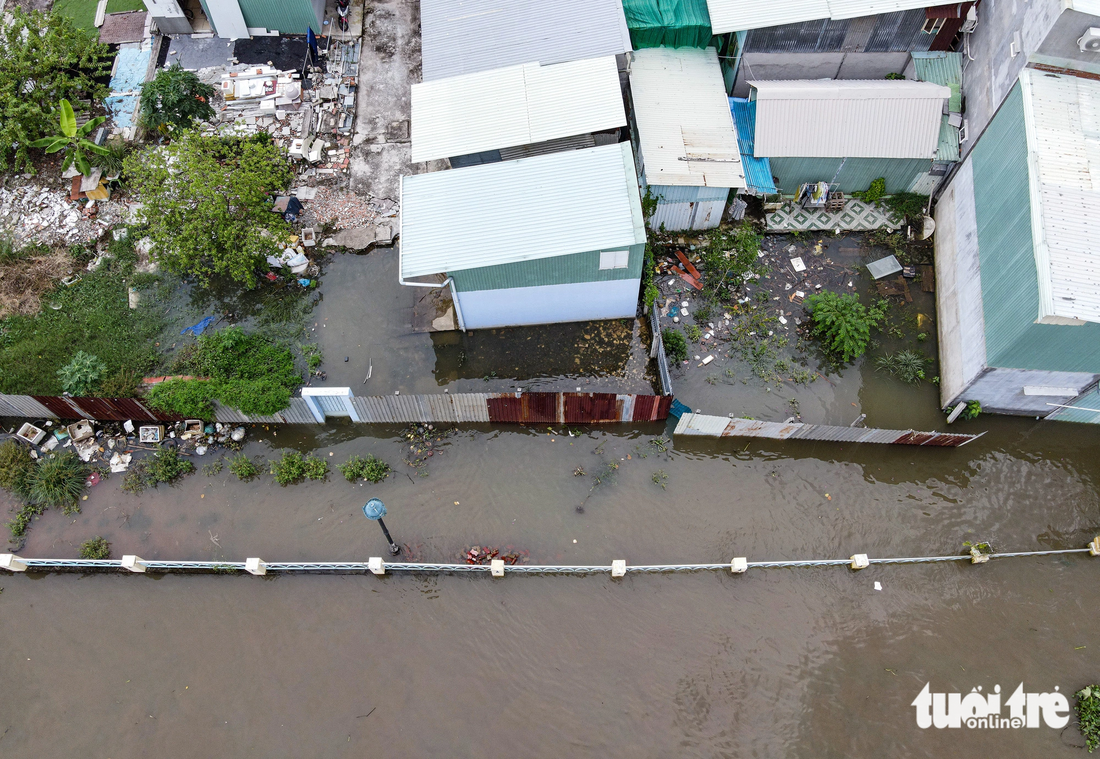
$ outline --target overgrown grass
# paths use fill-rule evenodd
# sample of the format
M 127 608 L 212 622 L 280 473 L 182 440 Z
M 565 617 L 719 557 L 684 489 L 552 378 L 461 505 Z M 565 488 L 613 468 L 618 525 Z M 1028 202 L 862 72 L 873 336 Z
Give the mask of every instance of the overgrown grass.
M 1080 730 L 1086 741 L 1086 747 L 1090 754 L 1100 746 L 1100 685 L 1092 684 L 1074 694 L 1077 700 L 1076 707 Z
M 79 350 L 95 356 L 107 366 L 102 378 L 111 378 L 127 372 L 141 375 L 155 368 L 159 361 L 154 341 L 162 326 L 162 310 L 146 297 L 138 309 L 128 308 L 128 292 L 135 258 L 128 240 L 112 241 L 110 248 L 115 257 L 107 260 L 94 272 L 83 272 L 81 280 L 69 286 L 59 285 L 44 295 L 42 311 L 33 316 L 13 315 L 0 321 L 0 393 L 58 395 L 64 390 L 57 371 L 68 364 Z
M 670 361 L 679 362 L 686 360 L 688 355 L 687 342 L 683 334 L 680 330 L 671 328 L 665 328 L 662 332 L 662 341 L 664 345 L 667 357 Z
M 87 467 L 73 451 L 66 451 L 41 460 L 31 468 L 29 479 L 29 497 L 32 502 L 45 508 L 52 507 L 60 507 L 65 515 L 79 513 L 79 499 L 84 490 L 87 473 Z
M 67 17 L 78 27 L 93 32 L 97 31 L 94 23 L 98 0 L 55 0 L 51 10 Z M 145 4 L 140 0 L 109 0 L 106 13 L 118 13 L 133 10 L 145 10 Z
M 179 450 L 171 446 L 157 450 L 152 456 L 134 463 L 122 481 L 122 490 L 137 495 L 147 488 L 156 486 L 161 483 L 171 484 L 183 477 L 194 472 L 196 468 L 192 462 L 180 456 Z
M 250 481 L 259 475 L 261 471 L 260 465 L 243 453 L 238 453 L 229 460 L 229 471 L 242 481 Z
M 82 543 L 80 549 L 80 559 L 103 560 L 110 558 L 111 550 L 110 544 L 106 539 L 101 536 L 96 536 Z
M 895 353 L 882 355 L 876 358 L 875 365 L 877 370 L 886 372 L 909 384 L 919 384 L 925 377 L 924 367 L 928 361 L 926 357 L 915 351 L 909 350 L 902 350 Z

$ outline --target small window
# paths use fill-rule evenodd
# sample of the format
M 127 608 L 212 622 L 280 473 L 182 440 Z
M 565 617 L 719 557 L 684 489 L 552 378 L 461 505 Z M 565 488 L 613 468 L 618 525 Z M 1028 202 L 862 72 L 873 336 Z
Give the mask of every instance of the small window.
M 629 264 L 629 250 L 615 250 L 611 251 L 601 251 L 600 256 L 600 270 L 620 269 L 627 268 Z
M 926 19 L 922 28 L 922 32 L 929 34 L 938 34 L 944 25 L 946 19 L 942 18 L 930 18 Z

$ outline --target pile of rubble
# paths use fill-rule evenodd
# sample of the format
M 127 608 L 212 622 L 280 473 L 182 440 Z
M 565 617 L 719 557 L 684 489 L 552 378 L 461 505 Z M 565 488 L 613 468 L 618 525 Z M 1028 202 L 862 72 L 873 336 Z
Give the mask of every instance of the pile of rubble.
M 350 229 L 364 226 L 396 223 L 398 206 L 395 201 L 388 199 L 365 198 L 354 193 L 342 191 L 326 186 L 318 187 L 300 187 L 294 191 L 296 197 L 306 202 L 302 219 L 306 224 L 317 226 L 330 225 L 340 229 Z
M 39 243 L 48 245 L 84 243 L 98 238 L 109 228 L 123 219 L 126 214 L 126 207 L 118 202 L 102 201 L 95 203 L 73 201 L 65 191 L 32 181 L 24 174 L 23 184 L 13 187 L 0 187 L 0 234 L 11 236 L 18 246 Z
M 200 420 L 188 420 L 172 423 L 149 423 L 138 426 L 131 420 L 123 422 L 98 422 L 91 420 L 84 420 L 64 426 L 49 419 L 35 424 L 27 422 L 22 424 L 14 435 L 31 446 L 31 456 L 36 458 L 58 449 L 70 448 L 86 463 L 104 465 L 113 473 L 127 471 L 137 451 L 156 451 L 161 445 L 179 448 L 182 454 L 204 455 L 211 448 L 222 446 L 236 450 L 240 448 L 245 435 L 245 427 L 220 424 L 205 424 Z

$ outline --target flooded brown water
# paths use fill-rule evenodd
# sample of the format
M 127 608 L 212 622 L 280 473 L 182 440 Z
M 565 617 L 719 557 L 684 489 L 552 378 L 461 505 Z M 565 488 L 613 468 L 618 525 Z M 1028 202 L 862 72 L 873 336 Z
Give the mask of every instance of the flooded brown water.
M 1079 756 L 1074 729 L 920 730 L 910 704 L 922 688 L 966 693 L 973 687 L 1071 692 L 1100 679 L 1096 578 L 1100 560 L 1077 555 L 968 564 L 751 571 L 747 574 L 606 577 L 216 576 L 29 575 L 0 577 L 0 667 L 7 691 L 0 703 L 0 755 L 135 757 L 284 756 L 744 757 Z M 988 540 L 1000 551 L 1081 547 L 1100 530 L 1098 430 L 1087 426 L 982 417 L 987 436 L 960 450 L 935 450 L 767 441 L 679 439 L 666 455 L 650 443 L 663 427 L 629 431 L 461 430 L 420 477 L 401 462 L 406 448 L 397 431 L 334 426 L 254 435 L 250 455 L 293 444 L 339 460 L 372 451 L 397 467 L 398 474 L 379 486 L 359 487 L 338 479 L 280 489 L 267 478 L 245 486 L 224 472 L 135 497 L 118 492 L 118 477 L 96 486 L 75 519 L 51 511 L 33 526 L 23 556 L 75 556 L 78 542 L 102 533 L 115 551 L 154 559 L 363 560 L 384 550 L 381 534 L 357 510 L 369 495 L 387 501 L 389 528 L 415 559 L 451 561 L 470 544 L 529 550 L 532 563 L 641 563 L 847 557 L 958 554 L 964 540 Z M 614 476 L 593 488 L 593 477 L 615 462 Z M 657 469 L 667 473 L 666 490 L 651 481 Z

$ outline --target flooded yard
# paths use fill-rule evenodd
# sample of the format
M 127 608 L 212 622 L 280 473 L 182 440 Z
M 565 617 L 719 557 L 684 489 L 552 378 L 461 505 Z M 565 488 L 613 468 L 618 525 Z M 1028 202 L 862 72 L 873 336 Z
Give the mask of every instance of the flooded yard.
M 985 752 L 1006 756 L 1068 756 L 1080 739 L 1072 730 L 920 730 L 910 704 L 927 681 L 935 690 L 967 692 L 974 687 L 1071 692 L 1096 679 L 1095 559 L 1072 557 L 997 560 L 987 565 L 876 566 L 858 573 L 846 569 L 752 570 L 747 574 L 604 577 L 312 576 L 216 576 L 28 575 L 0 580 L 0 667 L 20 692 L 0 705 L 0 744 L 6 753 L 125 756 L 154 752 L 170 755 L 359 756 L 386 749 L 416 755 L 482 755 L 487 748 L 516 756 L 922 756 Z M 959 554 L 965 541 L 989 540 L 998 551 L 1082 547 L 1100 528 L 1096 429 L 1085 426 L 982 417 L 983 438 L 964 448 L 935 450 L 778 441 L 681 439 L 667 444 L 660 424 L 633 430 L 462 429 L 439 443 L 424 469 L 409 468 L 405 430 L 333 425 L 256 432 L 244 452 L 270 458 L 282 446 L 301 447 L 337 464 L 353 453 L 374 453 L 397 471 L 380 486 L 350 484 L 334 473 L 327 482 L 279 488 L 269 477 L 244 485 L 229 474 L 196 475 L 138 497 L 119 492 L 117 476 L 95 487 L 76 518 L 49 511 L 30 530 L 25 556 L 75 556 L 78 543 L 98 533 L 110 540 L 115 556 L 133 552 L 147 559 L 360 560 L 385 553 L 381 534 L 359 512 L 366 497 L 381 497 L 389 507 L 388 526 L 411 560 L 451 561 L 472 544 L 528 551 L 530 563 L 648 563 L 809 558 Z

